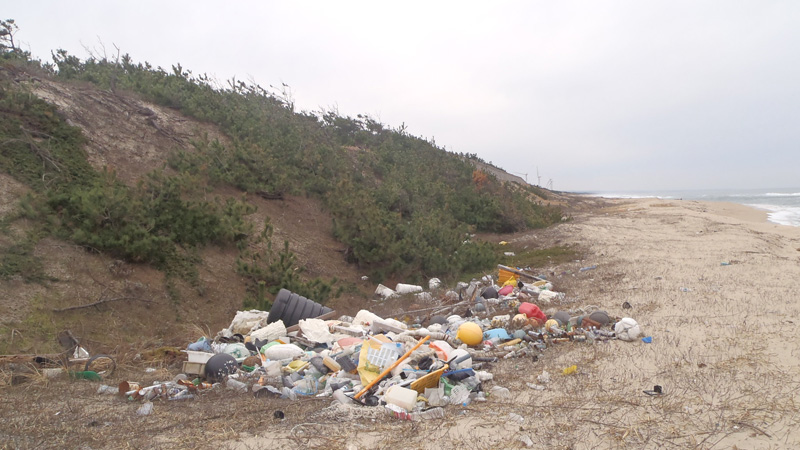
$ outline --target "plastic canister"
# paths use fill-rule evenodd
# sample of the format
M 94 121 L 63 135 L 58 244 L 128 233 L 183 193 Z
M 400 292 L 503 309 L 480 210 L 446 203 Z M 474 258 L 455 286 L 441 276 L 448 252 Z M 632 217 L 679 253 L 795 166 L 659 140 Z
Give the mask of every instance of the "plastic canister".
M 540 323 L 544 323 L 547 319 L 546 315 L 543 313 L 537 305 L 527 302 L 522 302 L 519 307 L 519 313 L 525 314 L 529 318 L 533 318 L 537 319 Z
M 277 377 L 281 376 L 281 362 L 273 360 L 268 360 L 261 365 L 266 371 L 266 375 L 270 377 Z
M 498 295 L 505 296 L 511 294 L 513 291 L 514 285 L 506 285 L 498 291 Z
M 437 340 L 430 343 L 430 347 L 436 354 L 439 359 L 446 361 L 450 359 L 450 354 L 453 350 L 452 346 L 444 340 Z
M 390 387 L 383 396 L 383 400 L 387 403 L 393 404 L 405 409 L 406 411 L 410 411 L 416 406 L 417 392 L 414 390 L 395 385 Z
M 452 351 L 449 356 L 451 360 L 455 361 L 451 365 L 452 370 L 456 370 L 470 368 L 472 367 L 472 360 L 468 351 L 464 349 L 459 348 Z M 460 359 L 466 356 L 466 359 L 456 363 Z

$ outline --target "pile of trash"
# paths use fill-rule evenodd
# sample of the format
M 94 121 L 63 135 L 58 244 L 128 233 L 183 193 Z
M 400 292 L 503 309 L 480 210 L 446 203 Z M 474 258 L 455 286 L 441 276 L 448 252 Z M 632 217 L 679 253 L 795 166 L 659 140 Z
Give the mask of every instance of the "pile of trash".
M 492 364 L 509 358 L 538 358 L 538 354 L 553 345 L 568 343 L 594 343 L 616 339 L 631 341 L 641 337 L 639 325 L 632 318 L 614 319 L 598 308 L 544 312 L 538 307 L 564 296 L 554 292 L 549 281 L 500 265 L 500 277 L 459 284 L 456 290 L 442 293 L 440 281 L 433 279 L 428 285 L 446 304 L 428 309 L 429 314 L 408 323 L 361 310 L 354 317 L 336 316 L 336 312 L 284 289 L 279 292 L 270 311 L 238 311 L 228 328 L 221 330 L 213 340 L 201 338 L 187 347 L 183 373 L 171 381 L 157 383 L 143 388 L 134 383 L 123 382 L 117 392 L 131 400 L 164 398 L 172 400 L 188 399 L 207 389 L 225 389 L 254 395 L 294 400 L 301 397 L 329 397 L 337 404 L 382 407 L 401 419 L 422 419 L 444 417 L 444 407 L 484 401 L 490 396 L 501 398 L 510 396 L 508 389 L 497 385 L 487 388 L 487 382 L 493 379 Z M 430 293 L 404 286 L 405 292 L 418 295 Z M 546 372 L 537 378 L 542 384 L 550 380 Z M 383 296 L 388 288 L 379 286 L 379 295 Z M 532 388 L 545 389 L 542 385 L 529 384 Z M 143 405 L 145 415 L 153 408 Z

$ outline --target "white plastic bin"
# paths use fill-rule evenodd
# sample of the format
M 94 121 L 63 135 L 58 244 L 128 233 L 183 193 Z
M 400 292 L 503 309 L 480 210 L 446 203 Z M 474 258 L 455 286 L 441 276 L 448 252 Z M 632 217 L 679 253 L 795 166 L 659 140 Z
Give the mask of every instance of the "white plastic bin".
M 204 364 L 215 354 L 213 353 L 197 351 L 184 350 L 188 356 L 188 362 L 199 363 Z

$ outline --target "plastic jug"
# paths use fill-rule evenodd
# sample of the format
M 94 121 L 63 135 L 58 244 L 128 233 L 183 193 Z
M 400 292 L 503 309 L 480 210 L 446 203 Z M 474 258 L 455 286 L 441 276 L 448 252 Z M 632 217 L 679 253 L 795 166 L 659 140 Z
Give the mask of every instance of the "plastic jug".
M 417 392 L 414 390 L 395 385 L 390 387 L 383 396 L 383 400 L 387 403 L 393 404 L 403 408 L 407 411 L 410 411 L 416 406 Z
M 453 361 L 450 367 L 454 370 L 463 369 L 472 367 L 472 360 L 468 351 L 460 348 L 452 351 L 449 355 L 449 360 Z M 463 357 L 467 357 L 466 359 L 462 359 Z
M 430 343 L 430 347 L 436 354 L 439 359 L 446 361 L 450 359 L 450 354 L 453 350 L 452 346 L 444 340 L 437 340 Z
M 264 368 L 268 377 L 281 377 L 281 364 L 279 361 L 269 360 L 262 364 Z
M 519 313 L 524 314 L 529 318 L 536 318 L 539 322 L 544 323 L 547 319 L 546 315 L 542 312 L 538 306 L 527 302 L 522 302 L 519 307 Z

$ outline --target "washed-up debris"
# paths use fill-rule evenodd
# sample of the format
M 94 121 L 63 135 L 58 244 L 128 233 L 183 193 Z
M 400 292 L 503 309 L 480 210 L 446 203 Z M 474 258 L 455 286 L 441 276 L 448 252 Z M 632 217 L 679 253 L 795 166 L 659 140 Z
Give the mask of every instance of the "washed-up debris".
M 562 374 L 565 375 L 571 375 L 576 373 L 578 369 L 577 365 L 573 365 L 563 369 Z
M 662 386 L 656 384 L 652 390 L 644 390 L 643 392 L 648 395 L 653 396 L 659 396 L 663 394 L 663 390 Z
M 616 323 L 614 329 L 617 338 L 626 341 L 632 341 L 637 339 L 641 335 L 641 330 L 638 324 L 634 319 L 630 318 L 624 318 Z
M 116 390 L 126 399 L 145 401 L 190 399 L 209 389 L 223 389 L 231 395 L 250 393 L 256 397 L 280 398 L 290 401 L 305 397 L 329 398 L 336 407 L 379 406 L 396 419 L 415 420 L 442 418 L 449 406 L 463 407 L 475 402 L 509 400 L 513 395 L 509 389 L 492 383 L 491 364 L 503 359 L 528 358 L 535 361 L 540 353 L 553 345 L 576 344 L 594 344 L 616 339 L 637 340 L 642 330 L 632 318 L 616 319 L 595 306 L 570 311 L 551 309 L 546 313 L 540 307 L 565 298 L 564 294 L 555 292 L 551 282 L 517 269 L 500 266 L 498 283 L 505 271 L 505 282 L 496 285 L 492 276 L 460 285 L 447 292 L 438 279 L 431 279 L 427 285 L 442 299 L 458 299 L 455 303 L 422 310 L 427 314 L 414 323 L 381 317 L 367 310 L 361 310 L 353 317 L 343 316 L 283 289 L 276 297 L 272 311 L 239 311 L 230 324 L 213 339 L 200 338 L 187 347 L 183 374 L 170 381 L 157 382 L 145 388 L 127 380 Z M 394 290 L 379 285 L 375 293 L 387 299 L 400 294 L 433 295 L 418 286 L 399 283 Z M 526 384 L 531 389 L 544 390 L 552 378 L 546 370 Z M 577 365 L 562 370 L 563 375 L 577 374 Z M 112 389 L 105 387 L 97 392 L 111 393 Z M 306 311 L 317 311 L 317 317 L 307 315 Z M 284 319 L 295 322 L 287 327 Z

